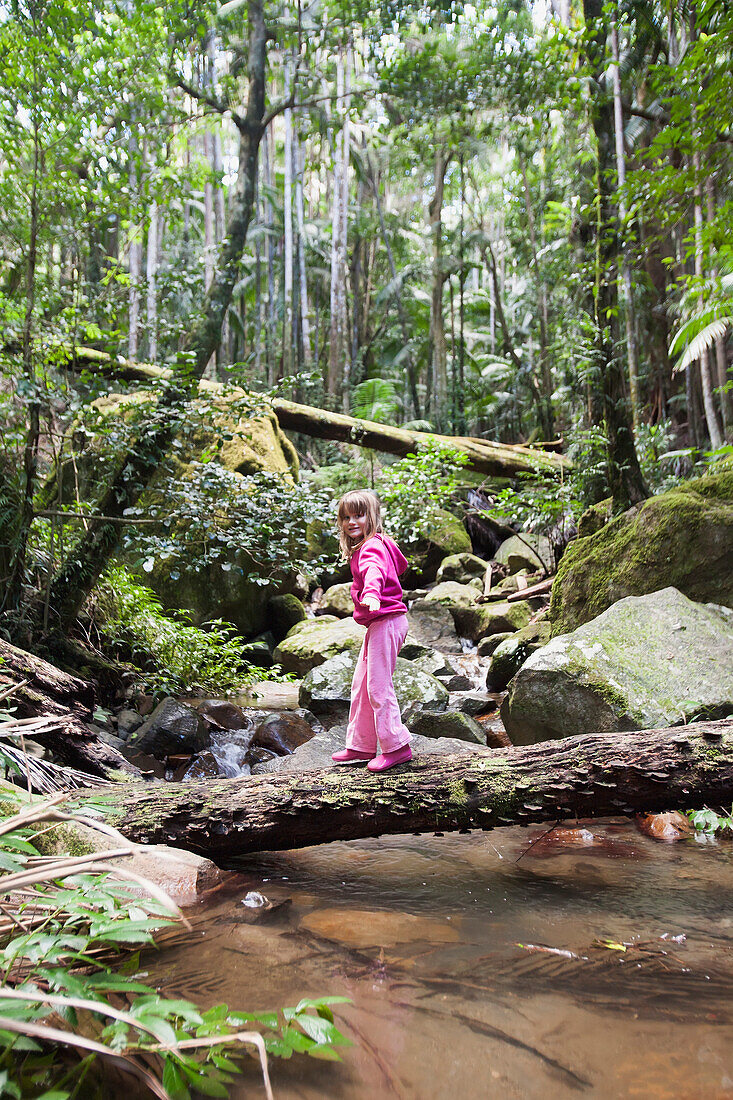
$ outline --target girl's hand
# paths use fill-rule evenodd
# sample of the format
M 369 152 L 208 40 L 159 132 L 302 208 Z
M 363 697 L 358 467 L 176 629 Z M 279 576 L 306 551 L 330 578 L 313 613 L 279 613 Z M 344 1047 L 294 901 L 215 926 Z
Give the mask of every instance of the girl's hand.
M 377 597 L 371 596 L 367 596 L 362 602 L 369 612 L 375 612 L 379 611 L 380 605 L 380 601 Z

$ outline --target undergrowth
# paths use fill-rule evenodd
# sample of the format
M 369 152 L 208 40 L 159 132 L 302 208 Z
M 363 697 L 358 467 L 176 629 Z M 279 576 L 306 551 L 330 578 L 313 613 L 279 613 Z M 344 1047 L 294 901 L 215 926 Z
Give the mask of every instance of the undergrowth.
M 123 567 L 116 566 L 108 569 L 95 591 L 90 607 L 95 621 L 107 644 L 141 669 L 143 684 L 147 684 L 155 694 L 177 694 L 181 692 L 223 692 L 235 690 L 263 677 L 263 669 L 253 669 L 247 662 L 242 649 L 243 641 L 232 625 L 220 620 L 207 623 L 205 629 L 191 625 L 185 611 L 167 614 L 153 591 L 137 582 Z
M 192 1094 L 226 1098 L 235 1079 L 253 1054 L 259 1059 L 267 1097 L 272 1097 L 267 1055 L 289 1058 L 295 1053 L 339 1061 L 338 1047 L 351 1044 L 336 1027 L 331 1006 L 348 1001 L 342 997 L 307 998 L 294 1007 L 268 1013 L 240 1012 L 221 1004 L 203 1012 L 189 1000 L 165 997 L 140 980 L 137 949 L 153 943 L 153 932 L 184 918 L 162 890 L 126 870 L 124 857 L 136 849 L 117 832 L 94 818 L 62 813 L 57 801 L 20 803 L 17 793 L 6 786 L 2 789 L 5 818 L 0 818 L 0 959 L 3 987 L 0 991 L 0 1096 L 26 1100 L 105 1100 L 130 1092 L 131 1075 L 160 1100 L 189 1100 Z M 34 840 L 60 823 L 79 822 L 111 836 L 110 850 L 77 857 L 40 856 Z M 130 879 L 148 894 L 142 900 L 130 891 Z M 123 1087 L 118 1073 L 128 1078 Z

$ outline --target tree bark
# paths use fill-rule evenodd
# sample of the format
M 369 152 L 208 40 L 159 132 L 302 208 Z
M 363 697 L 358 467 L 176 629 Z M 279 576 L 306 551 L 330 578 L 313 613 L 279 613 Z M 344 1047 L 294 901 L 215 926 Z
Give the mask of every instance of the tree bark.
M 140 772 L 115 749 L 103 742 L 85 723 L 92 721 L 95 703 L 94 687 L 89 682 L 63 672 L 46 661 L 0 640 L 1 678 L 17 685 L 9 699 L 17 718 L 40 717 L 58 719 L 35 738 L 65 763 L 94 775 L 110 779 L 119 778 L 120 772 L 139 778 Z
M 468 467 L 489 476 L 512 476 L 525 472 L 557 471 L 569 468 L 569 460 L 561 455 L 520 445 L 512 445 L 464 437 L 443 436 L 358 419 L 342 414 L 280 399 L 272 399 L 272 405 L 282 428 L 317 438 L 334 440 L 402 456 L 412 452 L 429 440 L 435 439 L 469 455 Z M 129 363 L 94 349 L 76 347 L 66 366 L 118 376 L 126 381 L 159 382 L 171 376 L 169 371 L 152 365 Z M 220 396 L 224 387 L 221 383 L 205 380 L 199 383 L 199 390 Z M 233 399 L 241 398 L 243 391 L 235 390 L 232 394 Z M 122 515 L 114 511 L 104 515 Z M 114 509 L 114 502 L 110 501 L 109 506 Z
M 221 860 L 257 851 L 292 849 L 316 844 L 393 834 L 464 831 L 642 811 L 649 812 L 728 804 L 733 783 L 733 720 L 665 729 L 574 737 L 527 747 L 472 753 L 421 756 L 406 767 L 376 776 L 361 769 L 331 767 L 320 771 L 279 774 L 178 785 L 125 785 L 124 790 L 106 789 L 94 793 L 95 805 L 109 822 L 136 842 L 173 844 Z M 84 793 L 68 797 L 67 805 L 83 804 Z
M 284 139 L 283 222 L 284 229 L 283 240 L 283 324 L 282 345 L 283 377 L 288 379 L 293 373 L 294 367 L 293 358 L 294 304 L 293 287 L 294 253 L 293 230 L 293 112 L 289 107 L 284 113 L 285 134 Z M 284 64 L 284 99 L 290 99 L 293 62 L 291 56 L 286 56 Z
M 432 371 L 434 419 L 439 425 L 444 414 L 447 391 L 447 353 L 443 312 L 443 289 L 446 276 L 443 270 L 442 255 L 442 212 L 446 171 L 450 160 L 450 155 L 443 146 L 437 145 L 434 157 L 434 192 L 428 207 L 428 218 L 432 244 L 430 342 L 429 359 Z M 426 399 L 426 412 L 430 407 L 430 386 Z

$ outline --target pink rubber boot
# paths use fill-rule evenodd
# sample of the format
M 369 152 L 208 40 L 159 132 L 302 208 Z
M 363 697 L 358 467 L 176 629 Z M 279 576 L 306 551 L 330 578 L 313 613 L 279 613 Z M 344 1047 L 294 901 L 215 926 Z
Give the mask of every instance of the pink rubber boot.
M 370 772 L 380 772 L 388 769 L 394 766 L 409 762 L 412 758 L 412 752 L 409 744 L 407 744 L 391 752 L 383 753 L 370 760 L 367 767 Z
M 371 760 L 372 756 L 371 752 L 362 752 L 346 748 L 339 750 L 332 754 L 332 761 L 338 764 L 342 764 L 356 762 L 367 762 Z

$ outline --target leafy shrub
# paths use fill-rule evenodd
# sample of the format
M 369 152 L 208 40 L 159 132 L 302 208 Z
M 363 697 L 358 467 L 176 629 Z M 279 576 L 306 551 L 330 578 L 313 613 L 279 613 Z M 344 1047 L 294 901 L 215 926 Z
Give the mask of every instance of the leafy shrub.
M 185 612 L 177 612 L 175 617 L 165 613 L 156 594 L 134 580 L 124 568 L 118 566 L 109 569 L 96 589 L 91 607 L 97 624 L 108 642 L 126 654 L 146 672 L 150 687 L 157 694 L 176 694 L 182 691 L 224 691 L 238 688 L 248 681 L 262 678 L 262 670 L 251 671 L 242 652 L 242 641 L 234 627 L 220 620 L 209 623 L 206 630 L 190 625 Z
M 384 509 L 385 525 L 396 540 L 409 544 L 415 542 L 420 534 L 421 520 L 436 509 L 446 506 L 459 486 L 459 473 L 470 461 L 466 454 L 442 443 L 431 437 L 418 451 L 384 468 L 377 480 L 376 487 Z
M 342 997 L 311 998 L 278 1013 L 233 1012 L 223 1003 L 203 1012 L 189 1000 L 166 998 L 136 978 L 137 955 L 121 961 L 121 952 L 153 944 L 153 932 L 183 918 L 175 905 L 153 883 L 145 883 L 150 895 L 143 900 L 130 894 L 123 860 L 117 860 L 113 871 L 101 854 L 77 858 L 71 867 L 67 856 L 39 856 L 34 839 L 62 822 L 79 822 L 113 835 L 129 851 L 132 846 L 118 833 L 88 816 L 73 818 L 50 803 L 34 803 L 19 810 L 16 792 L 4 790 L 6 816 L 0 827 L 0 893 L 3 897 L 0 938 L 4 983 L 0 996 L 0 1093 L 13 1098 L 66 1100 L 79 1096 L 100 1100 L 110 1095 L 103 1069 L 113 1062 L 142 1081 L 152 1095 L 168 1095 L 171 1100 L 190 1100 L 191 1093 L 225 1097 L 241 1067 L 237 1060 L 248 1050 L 258 1050 L 267 1094 L 272 1098 L 266 1054 L 287 1058 L 296 1052 L 339 1061 L 337 1046 L 350 1045 L 335 1025 L 331 1005 L 348 1002 Z
M 707 807 L 701 810 L 688 811 L 688 818 L 696 831 L 708 834 L 713 834 L 719 831 L 733 831 L 733 805 L 729 814 L 719 813 Z

